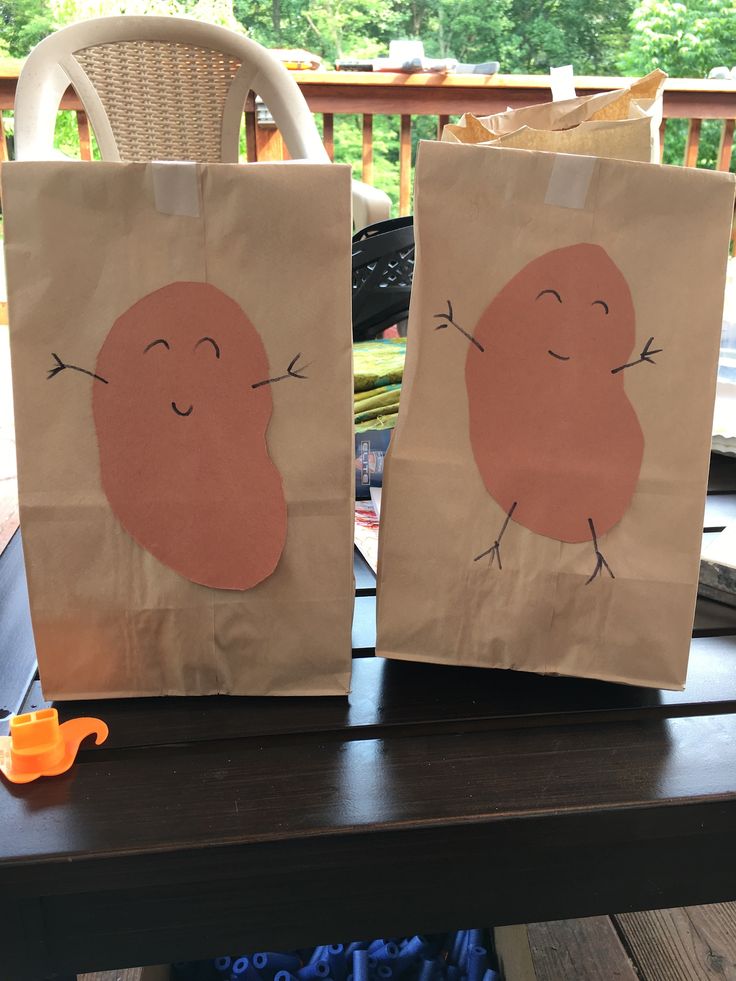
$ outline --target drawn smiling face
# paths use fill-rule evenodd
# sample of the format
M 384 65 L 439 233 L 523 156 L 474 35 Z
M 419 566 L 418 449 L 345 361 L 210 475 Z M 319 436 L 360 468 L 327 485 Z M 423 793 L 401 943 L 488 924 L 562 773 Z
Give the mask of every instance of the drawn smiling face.
M 212 337 L 204 336 L 196 342 L 194 347 L 195 351 L 201 344 L 210 344 L 214 350 L 216 358 L 220 360 L 220 349 L 218 344 Z M 159 338 L 152 341 L 143 349 L 145 353 L 157 346 L 160 345 L 167 350 L 171 350 L 171 346 L 168 340 L 164 338 Z M 175 401 L 171 401 L 171 409 L 178 415 L 184 417 L 188 417 L 193 412 L 193 405 L 191 405 L 185 410 L 180 409 L 177 405 Z
M 239 409 L 250 416 L 265 408 L 270 410 L 269 399 L 253 398 L 251 384 L 268 375 L 268 364 L 262 342 L 252 323 L 236 303 L 212 285 L 195 283 L 175 283 L 149 294 L 135 304 L 115 322 L 98 356 L 96 371 L 110 381 L 110 392 L 104 393 L 125 410 L 131 422 L 137 417 L 160 426 L 167 415 L 171 424 L 187 419 L 203 431 L 216 420 L 229 416 Z
M 266 434 L 272 410 L 271 386 L 252 387 L 269 374 L 268 360 L 259 334 L 240 306 L 222 292 L 208 284 L 181 282 L 161 288 L 136 302 L 113 324 L 98 355 L 95 371 L 109 382 L 93 386 L 93 410 L 99 450 L 102 486 L 115 515 L 136 541 L 170 567 L 195 582 L 223 588 L 247 589 L 272 572 L 283 547 L 286 530 L 286 512 L 280 476 L 268 454 Z
M 625 362 L 633 347 L 635 338 L 635 321 L 633 304 L 628 286 L 621 272 L 600 246 L 584 243 L 549 252 L 531 262 L 507 283 L 483 315 L 474 335 L 493 357 L 508 357 L 531 368 L 536 361 L 551 366 L 588 370 L 609 370 Z

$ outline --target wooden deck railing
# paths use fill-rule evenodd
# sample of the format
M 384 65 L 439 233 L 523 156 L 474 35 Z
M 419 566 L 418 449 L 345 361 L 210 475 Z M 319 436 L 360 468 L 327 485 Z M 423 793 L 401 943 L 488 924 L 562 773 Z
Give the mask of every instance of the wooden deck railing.
M 399 210 L 404 215 L 410 209 L 412 138 L 413 119 L 418 116 L 435 117 L 438 134 L 451 117 L 467 111 L 483 115 L 550 100 L 551 95 L 548 76 L 409 75 L 386 73 L 294 72 L 294 76 L 312 111 L 322 116 L 324 142 L 330 156 L 334 156 L 334 121 L 337 114 L 356 114 L 362 116 L 362 145 L 361 164 L 362 180 L 373 184 L 373 116 L 379 114 L 399 117 Z M 683 160 L 685 166 L 697 166 L 703 120 L 720 120 L 722 125 L 716 167 L 724 171 L 730 169 L 736 116 L 736 81 L 712 81 L 688 79 L 668 79 L 664 93 L 664 119 L 661 130 L 662 148 L 665 144 L 668 120 L 679 118 L 689 120 Z M 281 159 L 284 151 L 278 130 L 257 121 L 255 106 L 251 100 L 244 106 L 247 154 L 248 160 Z M 74 92 L 70 88 L 65 95 L 60 108 L 76 111 L 81 157 L 91 158 L 90 132 L 87 118 Z M 576 83 L 578 94 L 591 94 L 622 87 L 624 79 L 612 77 L 577 77 Z M 17 71 L 0 72 L 0 111 L 10 112 L 13 106 Z M 0 142 L 0 160 L 8 156 L 4 137 Z

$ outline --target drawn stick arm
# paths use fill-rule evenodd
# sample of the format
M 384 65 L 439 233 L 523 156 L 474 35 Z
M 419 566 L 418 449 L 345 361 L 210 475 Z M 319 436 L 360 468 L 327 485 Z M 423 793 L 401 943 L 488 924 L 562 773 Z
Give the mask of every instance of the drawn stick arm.
M 453 317 L 453 309 L 451 301 L 447 300 L 448 313 L 440 313 L 434 314 L 434 318 L 447 321 L 436 326 L 435 330 L 446 329 L 450 324 L 454 327 L 475 346 L 482 354 L 485 348 L 468 332 L 457 323 Z
M 301 357 L 301 353 L 298 353 L 291 361 L 288 366 L 285 374 L 272 378 L 263 380 L 253 384 L 250 386 L 254 389 L 290 378 L 306 379 L 308 377 L 302 373 L 311 365 L 298 365 L 297 363 Z
M 648 362 L 655 365 L 656 363 L 651 355 L 662 353 L 663 349 L 651 349 L 651 345 L 654 341 L 654 337 L 650 337 L 644 346 L 640 355 L 635 361 L 611 369 L 611 373 L 614 374 L 643 362 Z
M 90 377 L 103 383 L 108 385 L 108 380 L 101 376 L 87 369 L 78 366 L 65 363 L 57 354 L 52 352 L 52 357 L 55 362 L 55 366 L 47 370 L 47 379 L 50 380 L 57 376 L 61 372 L 68 369 L 89 375 Z

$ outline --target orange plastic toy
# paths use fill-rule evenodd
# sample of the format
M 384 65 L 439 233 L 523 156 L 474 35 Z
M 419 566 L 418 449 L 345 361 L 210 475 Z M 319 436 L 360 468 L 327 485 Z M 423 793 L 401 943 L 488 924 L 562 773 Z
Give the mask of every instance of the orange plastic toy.
M 30 782 L 42 776 L 54 776 L 68 771 L 75 761 L 79 747 L 84 738 L 93 734 L 98 745 L 106 740 L 109 732 L 107 725 L 101 720 L 93 718 L 78 718 L 59 724 L 57 709 L 49 708 L 10 718 L 10 736 L 0 737 L 0 770 L 9 781 L 18 784 Z

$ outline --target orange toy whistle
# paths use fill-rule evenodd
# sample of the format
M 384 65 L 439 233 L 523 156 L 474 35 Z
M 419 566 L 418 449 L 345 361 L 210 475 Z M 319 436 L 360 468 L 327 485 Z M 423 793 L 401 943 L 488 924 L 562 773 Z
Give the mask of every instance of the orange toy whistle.
M 9 781 L 17 784 L 28 783 L 42 776 L 54 776 L 68 771 L 75 761 L 81 742 L 88 736 L 94 734 L 97 746 L 107 740 L 109 729 L 103 721 L 93 718 L 78 718 L 59 724 L 57 709 L 49 708 L 10 718 L 10 736 L 0 737 L 0 770 Z

